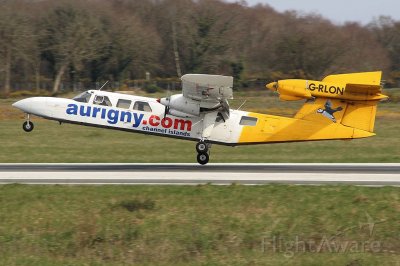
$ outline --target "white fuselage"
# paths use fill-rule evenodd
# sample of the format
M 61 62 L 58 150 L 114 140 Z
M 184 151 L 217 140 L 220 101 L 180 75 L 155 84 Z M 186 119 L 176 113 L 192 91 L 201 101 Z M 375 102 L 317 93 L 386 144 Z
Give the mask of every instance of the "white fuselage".
M 125 94 L 93 90 L 86 93 L 90 93 L 84 101 L 80 101 L 72 99 L 49 97 L 36 97 L 24 99 L 12 104 L 26 113 L 49 119 L 67 123 L 71 123 L 80 124 L 88 126 L 101 127 L 127 131 L 138 133 L 150 134 L 193 140 L 197 140 L 202 139 L 204 115 L 200 114 L 200 117 L 179 117 L 169 114 L 164 116 L 165 106 L 159 103 L 156 98 L 143 97 Z M 243 127 L 239 123 L 242 116 L 247 114 L 247 112 L 230 110 L 230 118 L 225 120 L 218 116 L 210 135 L 207 139 L 209 142 L 230 145 L 237 145 Z

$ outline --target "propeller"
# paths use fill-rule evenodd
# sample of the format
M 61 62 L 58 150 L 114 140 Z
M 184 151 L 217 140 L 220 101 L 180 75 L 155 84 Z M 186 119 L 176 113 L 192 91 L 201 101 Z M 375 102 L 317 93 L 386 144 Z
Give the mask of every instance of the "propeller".
M 168 86 L 167 89 L 167 97 L 163 98 L 161 98 L 157 99 L 157 101 L 165 106 L 164 113 L 163 119 L 164 118 L 169 114 L 170 108 L 171 95 L 172 95 L 170 88 L 170 86 Z
M 167 105 L 165 106 L 164 117 L 163 117 L 164 119 L 167 115 L 168 113 L 169 115 L 169 109 L 170 109 L 169 105 Z
M 220 103 L 222 107 L 222 111 L 221 113 L 224 119 L 225 122 L 229 117 L 230 115 L 230 108 L 227 100 L 225 99 L 223 99 Z
M 278 90 L 279 86 L 279 81 L 275 81 L 273 86 L 276 91 Z

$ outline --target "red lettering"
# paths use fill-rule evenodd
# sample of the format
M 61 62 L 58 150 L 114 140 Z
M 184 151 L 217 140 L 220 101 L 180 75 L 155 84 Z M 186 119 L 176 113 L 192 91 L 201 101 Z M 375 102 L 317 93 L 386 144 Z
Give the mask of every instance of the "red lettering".
M 190 120 L 176 119 L 174 121 L 174 129 L 178 129 L 179 126 L 179 130 L 182 130 L 191 131 L 192 122 Z
M 159 120 L 160 122 L 160 117 L 156 116 L 157 115 L 154 115 L 150 116 L 149 120 L 149 124 L 152 126 L 158 126 L 160 124 Z
M 161 122 L 162 127 L 166 128 L 170 128 L 172 126 L 173 122 L 171 118 L 167 117 L 166 117 L 162 119 Z

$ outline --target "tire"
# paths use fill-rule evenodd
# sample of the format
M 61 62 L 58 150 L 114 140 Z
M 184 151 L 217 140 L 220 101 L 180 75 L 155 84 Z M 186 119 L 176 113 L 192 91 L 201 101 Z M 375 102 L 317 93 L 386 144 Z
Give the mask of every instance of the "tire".
M 22 127 L 25 132 L 31 132 L 34 128 L 34 124 L 32 122 L 28 121 L 27 121 L 25 122 L 24 122 Z
M 196 146 L 196 151 L 199 153 L 207 153 L 208 151 L 208 145 L 203 141 L 201 141 L 197 143 Z
M 208 163 L 209 161 L 209 155 L 206 153 L 199 153 L 197 156 L 197 160 L 199 164 L 204 165 Z

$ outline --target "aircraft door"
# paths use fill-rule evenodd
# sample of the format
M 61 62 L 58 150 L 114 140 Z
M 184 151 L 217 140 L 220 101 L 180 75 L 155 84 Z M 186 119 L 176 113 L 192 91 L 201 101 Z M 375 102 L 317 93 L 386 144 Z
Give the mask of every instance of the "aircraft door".
M 213 131 L 212 138 L 218 141 L 220 141 L 229 142 L 231 138 L 232 134 L 232 121 L 235 120 L 236 115 L 235 114 L 231 114 L 230 118 L 228 118 L 225 122 L 221 115 L 217 116 Z

